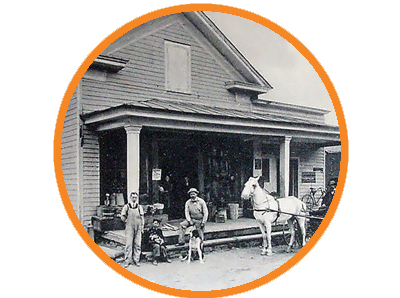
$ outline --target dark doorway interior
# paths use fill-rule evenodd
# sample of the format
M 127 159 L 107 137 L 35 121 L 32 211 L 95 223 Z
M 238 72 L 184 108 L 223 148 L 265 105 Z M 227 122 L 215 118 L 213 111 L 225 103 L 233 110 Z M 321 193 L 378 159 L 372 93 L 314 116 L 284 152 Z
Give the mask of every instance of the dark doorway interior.
M 184 215 L 184 206 L 186 201 L 189 197 L 187 192 L 191 187 L 199 188 L 199 178 L 198 180 L 199 166 L 198 157 L 199 155 L 198 148 L 191 140 L 183 139 L 173 140 L 171 139 L 166 142 L 160 142 L 159 149 L 159 164 L 162 171 L 162 178 L 161 185 L 165 184 L 166 176 L 169 177 L 168 185 L 169 189 L 169 206 L 166 207 L 170 219 L 182 218 Z
M 299 166 L 298 159 L 291 159 L 290 161 L 290 165 L 289 184 L 289 195 L 292 196 L 298 197 L 298 168 Z
M 100 204 L 104 203 L 106 193 L 112 194 L 113 193 L 122 193 L 126 203 L 127 182 L 126 135 L 125 130 L 117 130 L 104 133 L 100 136 Z
M 294 158 L 292 158 L 291 160 L 290 158 L 289 173 L 289 195 L 292 196 L 298 197 L 298 171 L 299 163 L 298 159 Z M 277 162 L 277 187 L 279 195 L 282 197 L 283 195 L 280 191 L 280 160 L 278 157 Z

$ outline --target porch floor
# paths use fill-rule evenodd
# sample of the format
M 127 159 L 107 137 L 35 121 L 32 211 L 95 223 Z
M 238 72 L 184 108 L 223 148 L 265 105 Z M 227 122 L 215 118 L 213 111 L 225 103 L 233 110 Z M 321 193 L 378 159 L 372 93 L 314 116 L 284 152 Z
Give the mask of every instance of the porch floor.
M 261 241 L 262 237 L 259 227 L 255 219 L 247 218 L 240 218 L 236 220 L 227 220 L 223 223 L 207 222 L 205 232 L 205 237 L 204 246 L 207 247 L 225 244 L 232 244 L 240 242 Z M 178 247 L 175 245 L 178 241 L 178 230 L 163 230 L 163 233 L 166 240 L 168 251 L 179 251 L 188 246 L 186 244 Z M 107 240 L 113 241 L 123 245 L 125 244 L 125 230 L 115 230 L 113 231 L 108 231 L 103 233 L 101 237 Z M 282 235 L 282 226 L 274 225 L 272 231 L 272 236 Z M 170 220 L 167 224 L 177 228 L 182 220 Z

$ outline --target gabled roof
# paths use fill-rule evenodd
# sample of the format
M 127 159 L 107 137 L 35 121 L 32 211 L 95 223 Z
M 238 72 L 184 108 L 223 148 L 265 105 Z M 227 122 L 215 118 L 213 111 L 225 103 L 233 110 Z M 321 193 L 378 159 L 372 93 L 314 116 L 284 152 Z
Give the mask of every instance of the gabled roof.
M 236 82 L 230 87 L 247 92 L 259 94 L 268 92 L 272 87 L 267 81 L 251 64 L 244 56 L 230 41 L 205 13 L 200 11 L 192 11 L 179 13 L 182 15 L 198 29 L 199 31 L 211 44 L 246 81 L 247 82 Z M 133 29 L 122 36 L 109 46 L 102 54 L 106 56 L 114 52 L 118 49 L 133 42 L 138 39 L 151 33 L 164 26 L 169 25 L 173 15 L 171 16 L 165 16 L 151 21 L 141 25 Z
M 273 88 L 267 81 L 252 65 L 213 22 L 207 16 L 204 12 L 198 11 L 194 11 L 190 12 L 182 12 L 202 33 L 227 59 L 249 82 L 260 85 L 269 89 Z

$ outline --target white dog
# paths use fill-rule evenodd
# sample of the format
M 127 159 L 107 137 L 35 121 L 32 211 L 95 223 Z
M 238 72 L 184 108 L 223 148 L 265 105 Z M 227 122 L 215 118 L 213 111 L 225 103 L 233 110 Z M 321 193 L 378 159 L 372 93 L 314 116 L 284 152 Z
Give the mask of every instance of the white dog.
M 199 257 L 200 263 L 204 263 L 204 255 L 202 250 L 203 248 L 203 241 L 199 235 L 199 234 L 198 230 L 194 227 L 190 229 L 189 236 L 189 246 L 187 259 L 187 263 L 190 263 L 192 259 L 192 252 L 197 253 Z

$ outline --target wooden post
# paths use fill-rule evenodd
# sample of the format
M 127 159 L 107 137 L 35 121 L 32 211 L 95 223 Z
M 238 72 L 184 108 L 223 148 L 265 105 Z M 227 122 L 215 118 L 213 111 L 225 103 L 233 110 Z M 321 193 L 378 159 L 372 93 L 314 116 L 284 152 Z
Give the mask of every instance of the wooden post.
M 138 125 L 127 125 L 123 128 L 125 128 L 127 135 L 127 196 L 128 198 L 131 192 L 139 192 L 140 178 L 140 132 L 142 127 Z
M 153 139 L 151 145 L 151 153 L 152 165 L 152 169 L 158 169 L 159 167 L 159 144 L 157 139 Z M 151 176 L 151 181 L 152 189 L 151 193 L 152 197 L 151 199 L 152 203 L 159 202 L 159 182 L 154 180 Z
M 280 182 L 280 196 L 283 197 L 287 197 L 289 194 L 289 186 L 290 164 L 290 142 L 292 138 L 293 137 L 285 136 L 284 140 L 283 141 L 280 146 L 280 178 L 279 176 Z

